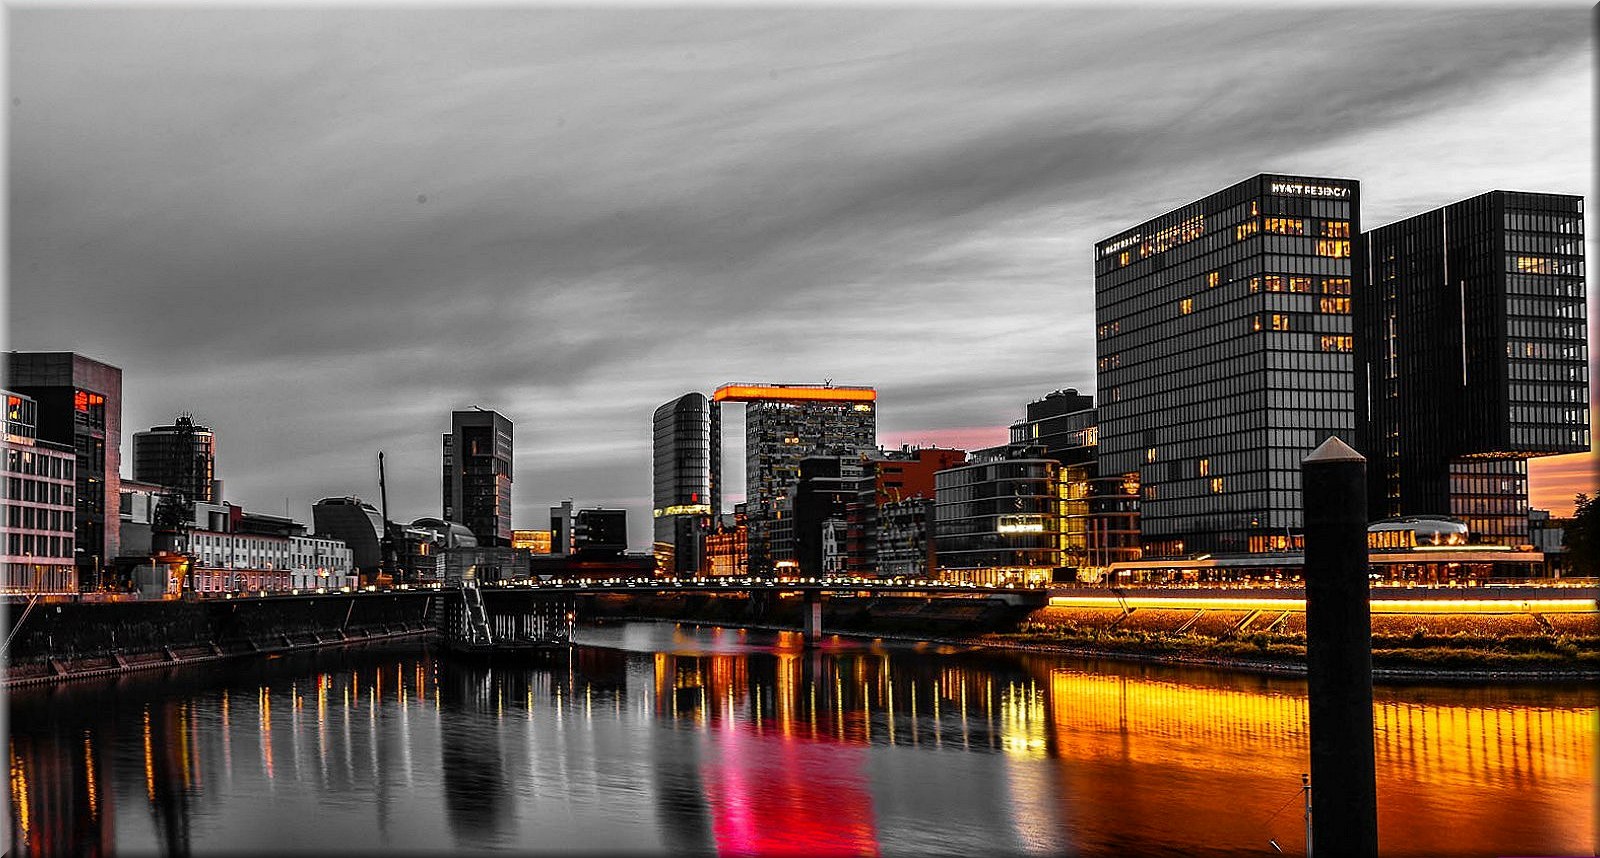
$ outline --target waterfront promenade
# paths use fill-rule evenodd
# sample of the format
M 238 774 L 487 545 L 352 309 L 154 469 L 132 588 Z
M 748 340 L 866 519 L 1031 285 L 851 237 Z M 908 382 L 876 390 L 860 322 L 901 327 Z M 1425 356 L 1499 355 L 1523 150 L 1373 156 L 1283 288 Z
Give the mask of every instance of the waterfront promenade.
M 1270 655 L 1293 662 L 1304 631 L 1304 596 L 1301 588 L 1226 585 L 1010 588 L 839 579 L 816 581 L 610 579 L 587 582 L 512 583 L 481 588 L 491 614 L 547 598 L 572 601 L 576 621 L 618 616 L 802 628 L 810 606 L 819 608 L 817 630 L 952 639 L 999 635 L 1017 645 L 1059 644 L 1074 650 L 1178 658 L 1162 641 L 1222 641 L 1222 651 L 1199 653 L 1214 659 L 1242 640 L 1257 641 L 1260 652 L 1244 650 L 1242 656 Z M 426 586 L 346 592 L 236 595 L 160 600 L 85 598 L 31 601 L 13 596 L 6 599 L 7 685 L 120 672 L 200 659 L 245 658 L 383 636 L 436 634 L 451 588 Z M 1564 652 L 1558 646 L 1592 651 L 1600 632 L 1599 590 L 1592 581 L 1472 587 L 1372 587 L 1374 643 L 1484 647 L 1513 640 L 1518 651 Z M 1464 650 L 1447 665 L 1454 671 L 1474 669 Z M 1563 669 L 1560 663 L 1523 660 L 1528 668 Z

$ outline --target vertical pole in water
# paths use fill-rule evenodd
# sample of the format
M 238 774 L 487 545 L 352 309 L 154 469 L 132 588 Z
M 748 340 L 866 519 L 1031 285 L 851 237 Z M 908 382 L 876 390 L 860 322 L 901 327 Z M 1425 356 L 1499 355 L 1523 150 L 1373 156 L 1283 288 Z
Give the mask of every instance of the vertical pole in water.
M 1309 773 L 1302 773 L 1304 808 L 1305 834 L 1305 852 L 1306 858 L 1312 858 L 1312 810 L 1309 777 Z
M 1369 587 L 1367 567 L 1365 458 L 1335 437 L 1330 437 L 1301 463 L 1305 522 L 1305 574 L 1311 780 L 1316 786 L 1310 805 L 1316 824 L 1311 834 L 1316 854 L 1356 858 L 1376 858 L 1378 850 L 1374 752 Z
M 802 622 L 802 630 L 804 643 L 809 646 L 814 644 L 821 638 L 822 620 L 822 594 L 815 590 L 806 590 L 804 596 L 804 606 Z

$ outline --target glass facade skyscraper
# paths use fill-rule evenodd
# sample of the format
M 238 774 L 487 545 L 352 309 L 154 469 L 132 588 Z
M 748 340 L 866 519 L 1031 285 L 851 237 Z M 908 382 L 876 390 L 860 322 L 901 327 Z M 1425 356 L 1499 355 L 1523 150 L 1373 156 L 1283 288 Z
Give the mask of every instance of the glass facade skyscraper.
M 442 465 L 443 517 L 446 521 L 466 525 L 483 547 L 509 547 L 511 540 L 511 487 L 513 476 L 513 423 L 495 410 L 452 411 L 452 431 L 443 437 Z
M 1203 553 L 1279 552 L 1299 547 L 1302 525 L 1299 461 L 1331 434 L 1354 442 L 1353 293 L 1357 275 L 1360 187 L 1355 180 L 1261 174 L 1105 239 L 1096 245 L 1096 290 L 1099 474 L 1136 475 L 1141 490 L 1140 519 L 1145 557 L 1178 557 Z
M 1577 196 L 1494 191 L 1371 230 L 1364 235 L 1367 286 L 1357 293 L 1358 447 L 1369 459 L 1369 512 L 1374 517 L 1426 514 L 1456 516 L 1479 539 L 1513 545 L 1528 543 L 1527 458 L 1590 450 L 1582 198 Z
M 712 512 L 710 493 L 710 408 L 708 399 L 701 393 L 689 393 L 656 409 L 653 419 L 653 507 L 654 540 L 658 545 L 671 547 L 672 566 L 661 571 L 680 576 L 700 575 L 704 566 L 704 538 Z
M 779 558 L 792 558 L 793 546 L 778 540 L 780 516 L 793 516 L 787 499 L 799 476 L 799 459 L 811 454 L 848 455 L 876 450 L 876 392 L 873 388 L 823 385 L 761 385 L 725 384 L 712 395 L 712 489 L 715 504 L 720 503 L 722 481 L 720 471 L 720 402 L 746 402 L 746 505 L 749 534 L 748 561 L 751 574 L 771 574 Z

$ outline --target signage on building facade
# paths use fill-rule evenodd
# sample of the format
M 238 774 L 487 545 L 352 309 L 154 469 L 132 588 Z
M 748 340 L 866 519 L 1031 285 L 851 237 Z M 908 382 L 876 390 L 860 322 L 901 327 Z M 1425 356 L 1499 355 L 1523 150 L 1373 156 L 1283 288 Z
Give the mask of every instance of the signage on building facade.
M 710 506 L 706 504 L 691 504 L 687 505 L 676 505 L 653 509 L 654 517 L 658 518 L 667 516 L 690 515 L 709 515 L 711 511 Z
M 1271 182 L 1269 193 L 1274 195 L 1320 197 L 1343 199 L 1348 199 L 1352 191 L 1349 187 L 1293 182 Z
M 1101 253 L 1102 258 L 1133 246 L 1140 242 L 1142 237 L 1140 233 L 1133 233 L 1123 238 L 1115 241 L 1102 248 Z

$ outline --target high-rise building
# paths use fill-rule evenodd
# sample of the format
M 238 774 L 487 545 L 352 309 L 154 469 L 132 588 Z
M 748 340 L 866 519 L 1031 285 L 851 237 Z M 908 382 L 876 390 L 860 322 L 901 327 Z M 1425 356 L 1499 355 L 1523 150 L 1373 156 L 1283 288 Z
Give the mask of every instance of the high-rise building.
M 3 567 L 0 571 L 0 593 L 73 593 L 78 591 L 78 578 L 74 566 L 75 502 L 74 493 L 76 458 L 73 447 L 37 438 L 37 404 L 31 397 L 5 390 L 4 435 L 3 501 L 4 545 L 0 547 Z
M 1515 546 L 1528 543 L 1527 458 L 1590 450 L 1582 197 L 1566 195 L 1493 191 L 1366 232 L 1366 285 L 1356 293 L 1359 447 L 1369 460 L 1369 513 L 1373 516 L 1448 515 L 1465 521 L 1474 539 Z
M 70 446 L 75 452 L 75 553 L 80 587 L 88 591 L 108 584 L 103 572 L 119 554 L 120 460 L 122 370 L 72 352 L 11 352 L 6 359 L 5 387 L 37 401 L 37 439 Z
M 1098 421 L 1093 399 L 1072 388 L 1059 390 L 1027 405 L 1025 419 L 1010 426 L 1011 448 L 1038 444 L 1045 456 L 1061 462 L 1067 491 L 1062 527 L 1065 565 L 1076 569 L 1079 580 L 1101 581 L 1115 563 L 1140 560 L 1139 491 L 1137 477 L 1114 473 L 1100 474 L 1098 458 Z
M 713 510 L 719 512 L 722 481 L 720 470 L 720 405 L 724 402 L 743 402 L 746 406 L 746 508 L 749 533 L 748 562 L 751 574 L 771 575 L 777 557 L 792 555 L 793 547 L 774 540 L 776 528 L 792 489 L 798 479 L 800 458 L 815 453 L 851 455 L 876 449 L 876 390 L 868 387 L 837 387 L 830 385 L 763 385 L 729 384 L 716 389 L 711 399 L 711 485 Z
M 158 485 L 181 492 L 188 502 L 216 503 L 221 500 L 214 495 L 215 441 L 213 430 L 195 423 L 190 415 L 180 414 L 172 425 L 155 427 L 133 434 L 132 468 L 134 480 Z
M 504 416 L 491 410 L 452 411 L 452 431 L 443 436 L 443 518 L 448 521 L 467 525 L 483 547 L 509 547 L 511 540 L 511 488 L 513 476 L 513 423 Z
M 710 404 L 702 393 L 689 393 L 656 409 L 653 420 L 654 480 L 653 528 L 655 542 L 669 547 L 672 565 L 661 569 L 665 574 L 683 576 L 699 575 L 704 565 L 704 538 L 712 513 L 710 490 Z
M 1146 557 L 1177 557 L 1207 553 L 1276 553 L 1300 547 L 1303 530 L 1299 462 L 1331 434 L 1354 442 L 1353 288 L 1361 270 L 1353 257 L 1359 234 L 1359 184 L 1352 180 L 1262 174 L 1114 235 L 1096 245 L 1098 465 L 1101 475 L 1135 475 L 1141 488 L 1140 523 Z

